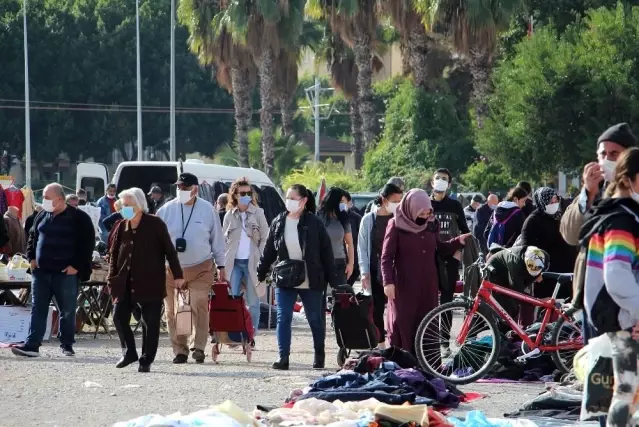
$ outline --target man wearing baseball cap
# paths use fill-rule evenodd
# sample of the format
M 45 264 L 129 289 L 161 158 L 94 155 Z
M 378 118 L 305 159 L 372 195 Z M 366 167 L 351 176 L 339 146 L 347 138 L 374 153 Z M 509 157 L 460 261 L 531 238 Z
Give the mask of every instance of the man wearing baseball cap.
M 225 280 L 224 268 L 225 262 L 225 242 L 219 217 L 212 204 L 198 196 L 198 179 L 194 174 L 182 173 L 176 183 L 178 196 L 160 208 L 157 214 L 166 224 L 177 251 L 185 280 L 183 289 L 176 289 L 169 269 L 167 269 L 167 297 L 165 301 L 169 333 L 175 357 L 172 363 L 181 364 L 186 363 L 190 350 L 196 363 L 203 363 L 205 358 L 204 350 L 209 336 L 209 321 L 208 306 L 209 290 L 214 281 L 213 262 L 217 265 L 219 280 Z M 193 317 L 194 333 L 189 345 L 189 336 L 177 336 L 175 313 L 178 292 L 188 293 Z

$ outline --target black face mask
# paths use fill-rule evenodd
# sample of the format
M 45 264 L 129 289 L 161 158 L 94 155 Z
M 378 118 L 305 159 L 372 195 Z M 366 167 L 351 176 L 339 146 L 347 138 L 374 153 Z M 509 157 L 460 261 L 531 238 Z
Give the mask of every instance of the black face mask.
M 420 217 L 415 220 L 415 222 L 416 224 L 421 226 L 425 224 L 426 224 L 427 220 L 428 219 Z

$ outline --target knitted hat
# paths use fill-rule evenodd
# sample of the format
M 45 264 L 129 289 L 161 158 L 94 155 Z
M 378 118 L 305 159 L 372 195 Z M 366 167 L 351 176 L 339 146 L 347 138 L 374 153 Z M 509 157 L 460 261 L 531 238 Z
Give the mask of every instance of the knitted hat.
M 617 144 L 625 148 L 627 148 L 635 146 L 637 142 L 636 138 L 632 132 L 632 131 L 627 123 L 619 123 L 609 128 L 604 132 L 600 136 L 597 141 L 597 144 L 604 142 L 612 142 Z

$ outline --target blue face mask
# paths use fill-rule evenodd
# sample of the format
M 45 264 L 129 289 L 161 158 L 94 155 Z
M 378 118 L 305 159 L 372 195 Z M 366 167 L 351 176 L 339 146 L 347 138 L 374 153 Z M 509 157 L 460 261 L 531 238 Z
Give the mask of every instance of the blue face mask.
M 122 208 L 120 211 L 121 216 L 126 220 L 130 220 L 134 218 L 135 216 L 135 212 L 133 207 L 127 206 Z
M 239 199 L 239 203 L 246 206 L 250 204 L 252 201 L 252 197 L 250 196 L 241 196 Z
M 348 210 L 348 208 L 347 204 L 343 203 L 340 203 L 339 208 L 341 212 L 344 212 Z

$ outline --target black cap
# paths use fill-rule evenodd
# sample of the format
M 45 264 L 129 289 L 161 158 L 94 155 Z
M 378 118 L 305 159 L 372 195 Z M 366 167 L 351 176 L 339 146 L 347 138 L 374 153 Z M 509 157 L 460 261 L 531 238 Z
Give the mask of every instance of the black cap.
M 181 173 L 178 180 L 176 183 L 176 185 L 187 187 L 195 186 L 199 185 L 198 178 L 194 175 L 190 173 Z
M 627 123 L 619 123 L 609 128 L 604 132 L 600 136 L 597 141 L 598 145 L 602 142 L 612 142 L 617 144 L 625 148 L 629 148 L 635 146 L 637 142 L 636 138 L 632 131 Z
M 474 195 L 472 199 L 473 202 L 482 203 L 484 202 L 484 197 L 478 194 L 476 195 Z
M 148 195 L 157 194 L 163 194 L 163 193 L 162 189 L 158 186 L 153 186 L 149 192 Z

